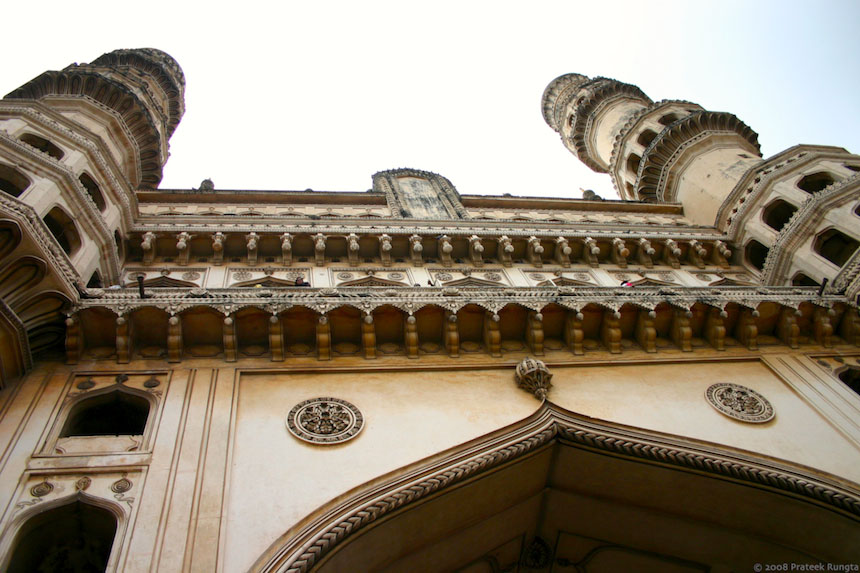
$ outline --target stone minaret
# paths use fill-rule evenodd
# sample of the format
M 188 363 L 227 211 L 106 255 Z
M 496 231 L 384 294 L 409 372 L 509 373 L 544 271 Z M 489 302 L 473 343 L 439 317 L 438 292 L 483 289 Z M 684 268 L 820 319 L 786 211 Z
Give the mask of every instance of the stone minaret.
M 595 172 L 609 172 L 621 199 L 650 202 L 677 202 L 683 204 L 685 216 L 695 224 L 718 227 L 734 245 L 737 257 L 766 285 L 814 285 L 829 281 L 829 289 L 855 296 L 860 290 L 860 218 L 860 178 L 860 158 L 839 147 L 797 145 L 766 160 L 762 159 L 756 133 L 731 113 L 708 111 L 696 104 L 677 100 L 652 101 L 638 87 L 605 78 L 590 79 L 578 74 L 566 74 L 550 82 L 542 97 L 542 109 L 545 120 L 560 135 L 565 146 Z

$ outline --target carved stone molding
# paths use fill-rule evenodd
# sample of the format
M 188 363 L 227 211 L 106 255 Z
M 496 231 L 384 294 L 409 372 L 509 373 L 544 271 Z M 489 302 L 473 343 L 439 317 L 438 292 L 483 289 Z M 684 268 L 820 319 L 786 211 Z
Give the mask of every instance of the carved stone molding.
M 734 419 L 750 423 L 764 423 L 773 419 L 775 415 L 773 408 L 769 401 L 757 392 L 747 387 L 730 383 L 718 383 L 708 387 L 705 393 L 706 401 L 723 414 Z
M 345 442 L 355 437 L 362 429 L 364 425 L 364 419 L 362 414 L 356 406 L 344 400 L 330 397 L 322 397 L 303 401 L 292 408 L 287 416 L 286 423 L 288 429 L 297 439 L 316 444 L 333 444 Z

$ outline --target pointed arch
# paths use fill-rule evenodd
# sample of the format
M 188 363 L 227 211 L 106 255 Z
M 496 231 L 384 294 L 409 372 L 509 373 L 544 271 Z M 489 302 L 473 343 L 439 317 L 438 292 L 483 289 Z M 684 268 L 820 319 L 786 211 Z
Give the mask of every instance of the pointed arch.
M 285 533 L 252 566 L 251 571 L 293 573 L 334 570 L 359 561 L 364 569 L 406 568 L 417 559 L 432 559 L 424 568 L 454 569 L 475 561 L 502 542 L 532 534 L 556 518 L 570 521 L 552 526 L 559 536 L 565 527 L 578 527 L 584 536 L 594 529 L 609 544 L 625 547 L 636 542 L 625 532 L 635 521 L 620 526 L 611 518 L 623 515 L 645 518 L 637 527 L 649 530 L 644 537 L 660 539 L 672 558 L 706 564 L 716 561 L 741 569 L 759 560 L 813 555 L 836 562 L 851 561 L 854 549 L 847 547 L 838 532 L 857 527 L 860 517 L 860 489 L 811 472 L 806 468 L 703 442 L 593 419 L 545 402 L 533 415 L 516 423 L 366 483 L 325 505 Z M 743 550 L 720 552 L 721 542 L 736 542 Z M 719 543 L 692 543 L 698 535 L 711 534 Z M 559 511 L 547 519 L 547 502 L 559 501 Z M 574 506 L 594 511 L 589 517 L 569 511 Z M 526 525 L 512 516 L 515 512 L 535 519 Z M 615 514 L 605 519 L 601 509 Z M 480 527 L 492 519 L 492 527 Z M 556 500 L 546 499 L 556 491 Z

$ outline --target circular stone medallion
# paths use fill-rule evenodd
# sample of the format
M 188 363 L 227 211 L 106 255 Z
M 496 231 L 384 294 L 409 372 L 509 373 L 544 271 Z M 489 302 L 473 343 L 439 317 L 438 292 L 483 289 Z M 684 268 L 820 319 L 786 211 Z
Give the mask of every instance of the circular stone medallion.
M 718 383 L 707 388 L 705 395 L 708 402 L 716 409 L 725 415 L 744 422 L 755 423 L 763 423 L 772 420 L 775 415 L 774 409 L 768 400 L 754 390 L 740 385 L 729 383 Z
M 288 430 L 299 439 L 316 444 L 331 444 L 344 442 L 356 436 L 362 430 L 364 423 L 363 416 L 356 406 L 344 400 L 330 397 L 322 397 L 303 401 L 292 408 L 287 416 L 286 423 Z

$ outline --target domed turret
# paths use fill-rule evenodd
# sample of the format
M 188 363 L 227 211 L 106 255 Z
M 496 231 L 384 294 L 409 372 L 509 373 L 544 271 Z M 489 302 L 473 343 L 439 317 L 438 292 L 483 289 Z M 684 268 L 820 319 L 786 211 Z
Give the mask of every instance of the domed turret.
M 95 131 L 117 131 L 111 124 L 119 120 L 119 131 L 125 134 L 134 149 L 133 157 L 116 156 L 117 163 L 124 166 L 126 176 L 133 187 L 156 188 L 162 177 L 162 168 L 168 157 L 168 141 L 184 113 L 184 74 L 175 60 L 165 53 L 151 48 L 131 50 L 117 50 L 103 55 L 90 64 L 73 64 L 60 71 L 47 71 L 7 95 L 5 99 L 33 99 L 47 106 Z M 104 109 L 112 111 L 112 118 L 105 117 Z

